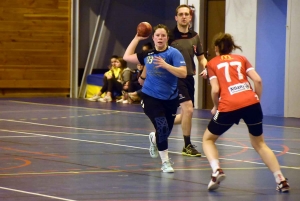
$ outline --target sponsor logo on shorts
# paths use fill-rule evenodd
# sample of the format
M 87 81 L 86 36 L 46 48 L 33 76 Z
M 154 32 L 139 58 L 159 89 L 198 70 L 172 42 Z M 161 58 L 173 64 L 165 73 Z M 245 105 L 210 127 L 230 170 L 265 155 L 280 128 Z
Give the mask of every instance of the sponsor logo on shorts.
M 219 115 L 219 111 L 217 109 L 216 113 L 213 118 L 215 121 L 217 120 Z
M 231 95 L 245 91 L 250 90 L 251 90 L 249 83 L 238 83 L 240 84 L 236 84 L 228 87 L 228 89 Z

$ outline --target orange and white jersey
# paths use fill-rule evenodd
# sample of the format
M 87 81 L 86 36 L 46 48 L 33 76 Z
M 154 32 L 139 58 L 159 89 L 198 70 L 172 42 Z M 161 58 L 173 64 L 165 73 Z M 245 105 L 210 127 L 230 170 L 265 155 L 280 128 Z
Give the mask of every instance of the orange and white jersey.
M 227 112 L 236 110 L 259 102 L 257 94 L 253 91 L 249 82 L 247 78 L 247 72 L 254 69 L 246 58 L 241 55 L 229 54 L 225 55 L 217 56 L 210 60 L 207 65 L 208 74 L 210 80 L 217 79 L 219 84 L 220 89 L 219 100 L 218 111 L 223 112 Z

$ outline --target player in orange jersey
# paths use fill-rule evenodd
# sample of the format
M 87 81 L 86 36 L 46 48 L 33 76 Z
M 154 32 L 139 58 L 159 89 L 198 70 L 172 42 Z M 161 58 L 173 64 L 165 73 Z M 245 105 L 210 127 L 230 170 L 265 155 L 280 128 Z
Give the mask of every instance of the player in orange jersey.
M 282 173 L 277 159 L 272 150 L 268 147 L 264 141 L 262 121 L 263 117 L 262 111 L 259 99 L 262 93 L 262 81 L 259 75 L 244 56 L 230 53 L 236 49 L 242 49 L 235 44 L 231 35 L 226 33 L 220 33 L 214 40 L 215 51 L 217 56 L 210 60 L 207 66 L 208 73 L 211 86 L 211 94 L 214 106 L 211 112 L 214 115 L 207 127 L 203 137 L 203 149 L 213 171 L 210 182 L 208 185 L 208 190 L 213 190 L 217 189 L 226 176 L 220 166 L 218 152 L 215 143 L 219 136 L 226 132 L 233 124 L 238 124 L 241 118 L 243 119 L 248 128 L 251 143 L 253 147 L 260 156 L 269 169 L 273 172 L 277 185 L 276 191 L 285 192 L 289 192 L 289 185 Z M 248 77 L 254 82 L 254 92 L 247 78 Z

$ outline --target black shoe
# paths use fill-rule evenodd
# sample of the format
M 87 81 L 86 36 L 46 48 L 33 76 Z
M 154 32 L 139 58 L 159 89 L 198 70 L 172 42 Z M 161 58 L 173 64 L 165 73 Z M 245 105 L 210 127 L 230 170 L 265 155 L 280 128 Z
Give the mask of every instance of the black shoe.
M 189 145 L 188 146 L 183 148 L 182 153 L 182 155 L 186 156 L 197 157 L 201 157 L 201 153 L 196 150 L 195 148 L 196 146 L 191 144 Z

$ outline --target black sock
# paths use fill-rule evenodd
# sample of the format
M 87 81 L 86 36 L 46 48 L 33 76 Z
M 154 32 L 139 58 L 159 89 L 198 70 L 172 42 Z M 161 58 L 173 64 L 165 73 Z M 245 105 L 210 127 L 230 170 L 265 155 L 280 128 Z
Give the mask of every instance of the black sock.
M 190 136 L 182 136 L 184 137 L 185 147 L 186 147 L 191 144 Z

